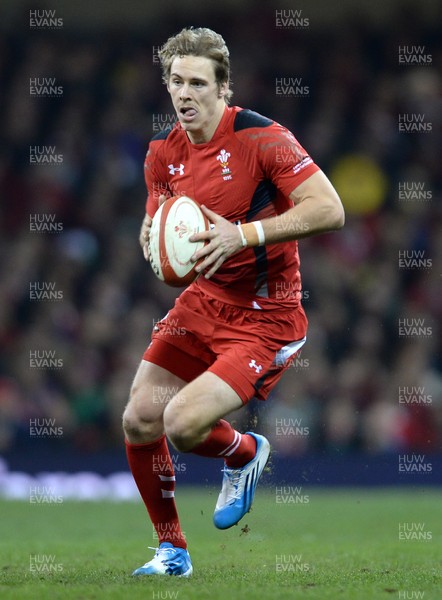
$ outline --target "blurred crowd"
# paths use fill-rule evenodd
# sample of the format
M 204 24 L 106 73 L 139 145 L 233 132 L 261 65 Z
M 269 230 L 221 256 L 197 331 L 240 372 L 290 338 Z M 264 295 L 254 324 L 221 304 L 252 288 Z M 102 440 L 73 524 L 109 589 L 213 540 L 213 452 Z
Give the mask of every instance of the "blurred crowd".
M 342 452 L 440 451 L 442 424 L 442 388 L 439 320 L 441 315 L 440 154 L 441 75 L 437 68 L 441 57 L 436 31 L 420 23 L 417 15 L 399 14 L 395 22 L 370 28 L 355 18 L 330 31 L 279 29 L 265 8 L 244 26 L 244 14 L 233 12 L 204 23 L 223 34 L 231 51 L 234 103 L 257 111 L 286 125 L 330 177 L 343 156 L 363 156 L 378 167 L 386 183 L 375 207 L 349 205 L 344 230 L 300 242 L 305 307 L 310 323 L 308 342 L 266 404 L 254 402 L 242 413 L 231 416 L 241 427 L 258 420 L 257 429 L 267 433 L 276 449 L 283 454 L 317 451 Z M 1 274 L 0 279 L 0 453 L 30 444 L 30 421 L 62 427 L 63 437 L 52 442 L 88 451 L 122 445 L 121 418 L 131 382 L 155 322 L 167 312 L 177 292 L 156 280 L 137 243 L 146 195 L 142 166 L 149 139 L 170 120 L 173 110 L 161 78 L 155 47 L 189 22 L 169 20 L 148 25 L 143 36 L 120 29 L 106 32 L 32 31 L 25 29 L 0 33 L 1 136 L 0 165 Z M 424 45 L 432 64 L 409 66 L 398 65 L 398 46 Z M 423 113 L 433 132 L 408 134 L 398 131 L 398 114 Z M 275 80 L 298 76 L 309 89 L 304 98 L 276 94 Z M 400 200 L 399 182 L 422 183 L 428 192 L 424 200 Z M 402 268 L 397 258 L 402 251 L 419 252 L 428 260 L 424 267 Z M 45 97 L 30 94 L 30 77 L 62 87 Z M 400 319 L 422 324 L 411 336 L 399 335 Z M 354 177 L 349 183 L 358 199 L 360 182 Z M 53 158 L 31 160 L 31 154 Z

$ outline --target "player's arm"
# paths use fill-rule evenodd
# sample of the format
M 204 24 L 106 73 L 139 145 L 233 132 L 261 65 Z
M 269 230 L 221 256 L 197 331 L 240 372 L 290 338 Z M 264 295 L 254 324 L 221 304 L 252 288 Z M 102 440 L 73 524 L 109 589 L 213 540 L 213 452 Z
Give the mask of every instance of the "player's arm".
M 200 232 L 190 237 L 191 242 L 206 239 L 210 242 L 193 255 L 192 259 L 196 261 L 204 256 L 204 261 L 196 268 L 197 272 L 207 270 L 205 277 L 210 278 L 227 258 L 243 248 L 295 240 L 328 231 L 339 229 L 344 225 L 344 210 L 338 194 L 328 179 L 322 171 L 317 171 L 291 191 L 290 198 L 296 205 L 282 214 L 271 218 L 244 224 L 237 226 L 203 206 L 203 211 L 215 227 L 208 232 Z
M 141 227 L 139 238 L 139 242 L 142 248 L 145 259 L 149 261 L 149 254 L 148 245 L 153 216 L 160 206 L 167 198 L 165 194 L 168 192 L 168 186 L 165 174 L 162 145 L 164 140 L 155 135 L 150 142 L 144 163 L 144 174 L 145 182 L 148 194 L 145 207 L 146 211 Z
M 151 230 L 152 220 L 148 213 L 146 213 L 142 223 L 140 232 L 139 237 L 139 242 L 143 251 L 143 254 L 146 260 L 149 260 L 148 244 L 150 231 Z M 165 195 L 160 195 L 158 201 L 158 207 L 167 199 Z
M 146 213 L 142 223 L 139 238 L 139 242 L 142 248 L 145 259 L 149 261 L 149 252 L 148 245 L 153 216 L 161 204 L 167 199 L 165 193 L 167 190 L 167 182 L 165 178 L 161 148 L 163 141 L 154 137 L 149 144 L 144 164 L 144 176 L 148 194 L 146 202 Z
M 277 216 L 257 222 L 242 225 L 243 233 L 246 239 L 246 245 L 259 245 L 263 241 L 259 234 L 263 236 L 266 244 L 270 244 L 295 240 L 324 232 L 340 229 L 344 225 L 345 219 L 344 210 L 340 199 L 332 184 L 322 171 L 317 171 L 294 189 L 289 196 L 295 205 L 285 212 Z

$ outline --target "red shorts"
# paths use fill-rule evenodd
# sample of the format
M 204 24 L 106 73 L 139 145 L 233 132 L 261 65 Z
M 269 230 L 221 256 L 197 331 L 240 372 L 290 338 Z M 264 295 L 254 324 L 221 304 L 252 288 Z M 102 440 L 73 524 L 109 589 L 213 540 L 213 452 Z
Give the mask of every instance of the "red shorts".
M 224 303 L 191 286 L 182 293 L 166 316 L 154 326 L 151 343 L 142 358 L 159 366 L 188 382 L 206 371 L 214 373 L 234 389 L 245 404 L 254 396 L 264 401 L 289 365 L 290 361 L 303 345 L 306 339 L 307 319 L 301 305 L 286 311 L 274 311 L 252 310 Z

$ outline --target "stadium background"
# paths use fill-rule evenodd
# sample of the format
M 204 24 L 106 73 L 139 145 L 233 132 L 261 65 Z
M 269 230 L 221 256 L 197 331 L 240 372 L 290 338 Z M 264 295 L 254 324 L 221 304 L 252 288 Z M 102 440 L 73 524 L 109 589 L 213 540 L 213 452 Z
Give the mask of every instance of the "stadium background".
M 39 3 L 3 0 L 0 29 L 1 143 L 0 157 L 1 235 L 0 318 L 0 453 L 2 473 L 0 494 L 20 495 L 29 483 L 25 476 L 47 471 L 127 472 L 120 421 L 131 380 L 155 322 L 165 314 L 176 293 L 157 281 L 142 258 L 137 239 L 144 208 L 143 160 L 150 137 L 169 122 L 173 111 L 157 63 L 156 49 L 171 35 L 188 25 L 212 27 L 223 35 L 231 51 L 234 103 L 268 115 L 291 129 L 340 190 L 348 213 L 344 230 L 300 242 L 305 306 L 310 322 L 309 342 L 266 405 L 254 403 L 246 414 L 232 417 L 240 428 L 257 421 L 256 428 L 269 436 L 276 452 L 273 459 L 274 477 L 311 484 L 384 484 L 433 485 L 441 482 L 442 391 L 439 318 L 441 313 L 440 142 L 441 86 L 437 2 L 259 2 L 226 0 L 219 3 L 79 2 Z M 185 484 L 219 480 L 218 470 L 210 461 L 186 456 Z M 29 78 L 54 78 L 63 91 L 52 97 L 31 96 Z M 433 469 L 417 476 L 398 471 L 399 456 L 421 456 Z M 406 133 L 399 130 L 399 114 L 421 114 L 432 132 Z M 55 10 L 63 25 L 40 28 L 30 26 L 30 10 Z M 430 60 L 417 66 L 399 64 L 399 46 L 421 47 Z M 61 226 L 58 234 L 31 231 L 31 215 L 47 215 Z M 56 370 L 31 367 L 30 352 L 52 353 L 62 366 Z M 52 302 L 31 300 L 30 285 L 52 285 L 60 297 Z M 52 146 L 56 164 L 31 163 L 31 147 Z M 410 269 L 399 264 L 400 251 L 410 258 L 424 257 L 424 264 Z M 399 334 L 399 318 L 421 330 L 410 337 Z M 32 425 L 58 427 L 58 435 L 36 435 Z M 303 90 L 297 97 L 282 88 L 295 77 Z M 419 403 L 409 403 L 412 396 L 421 396 Z M 400 194 L 401 186 L 415 194 Z M 418 185 L 424 197 L 416 200 Z

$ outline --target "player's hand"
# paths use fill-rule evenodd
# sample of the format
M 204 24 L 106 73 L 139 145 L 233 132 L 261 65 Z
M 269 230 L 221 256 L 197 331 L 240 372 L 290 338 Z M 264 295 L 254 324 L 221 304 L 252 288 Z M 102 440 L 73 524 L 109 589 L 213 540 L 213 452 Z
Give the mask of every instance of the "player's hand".
M 149 236 L 150 232 L 152 223 L 152 218 L 147 214 L 146 214 L 143 221 L 140 233 L 139 240 L 141 246 L 143 251 L 143 254 L 147 262 L 149 259 L 149 248 L 148 250 Z M 167 197 L 164 195 L 159 195 L 159 202 L 158 207 L 166 201 Z
M 201 258 L 205 257 L 203 261 L 195 268 L 198 273 L 208 269 L 205 274 L 205 278 L 209 279 L 225 261 L 227 258 L 242 248 L 242 240 L 238 227 L 226 219 L 202 205 L 201 207 L 203 212 L 214 225 L 212 229 L 194 234 L 188 239 L 192 242 L 204 240 L 209 240 L 209 243 L 195 253 L 190 259 L 195 262 Z

